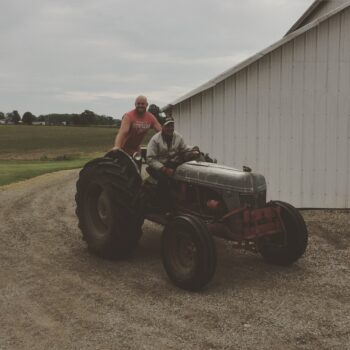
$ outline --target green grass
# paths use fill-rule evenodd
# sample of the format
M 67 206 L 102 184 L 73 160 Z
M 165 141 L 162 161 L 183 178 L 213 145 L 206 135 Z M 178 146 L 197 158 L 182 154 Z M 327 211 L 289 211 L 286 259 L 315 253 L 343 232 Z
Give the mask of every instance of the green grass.
M 89 154 L 99 152 L 106 152 L 113 147 L 116 134 L 118 129 L 114 128 L 100 127 L 76 127 L 54 126 L 48 126 L 0 125 L 0 159 L 39 159 L 45 155 L 50 158 L 58 155 L 69 154 Z M 146 145 L 154 132 L 150 131 L 146 137 L 144 142 Z
M 66 170 L 70 169 L 81 168 L 91 158 L 80 158 L 80 159 L 61 161 L 48 161 L 6 160 L 0 160 L 0 186 L 6 185 L 11 183 L 20 181 L 24 180 L 40 175 L 47 173 L 54 172 L 60 170 Z
M 47 126 L 24 126 L 0 126 L 0 159 L 5 159 L 14 158 L 18 159 L 39 158 L 45 155 L 49 157 L 62 154 L 87 154 L 95 152 L 105 152 L 112 148 L 117 130 L 116 128 L 81 127 Z
M 31 178 L 46 173 L 61 170 L 79 168 L 83 166 L 88 160 L 101 156 L 113 147 L 116 134 L 118 130 L 116 128 L 96 127 L 75 127 L 53 126 L 0 125 L 0 186 L 11 183 Z M 151 130 L 145 139 L 144 144 L 146 144 L 154 132 Z

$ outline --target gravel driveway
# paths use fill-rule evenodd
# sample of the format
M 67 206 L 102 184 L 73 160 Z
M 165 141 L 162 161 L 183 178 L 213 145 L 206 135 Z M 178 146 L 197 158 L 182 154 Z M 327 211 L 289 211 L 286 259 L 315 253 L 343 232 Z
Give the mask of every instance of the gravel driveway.
M 350 235 L 348 211 L 303 211 L 310 234 L 309 247 L 305 256 L 289 269 L 268 265 L 257 255 L 236 250 L 228 242 L 217 240 L 218 266 L 212 283 L 201 293 L 190 293 L 178 289 L 171 284 L 163 269 L 160 258 L 160 237 L 162 228 L 149 222 L 144 224 L 144 235 L 134 256 L 129 261 L 115 262 L 102 260 L 89 253 L 77 227 L 74 198 L 78 170 L 73 170 L 46 175 L 18 184 L 0 188 L 0 238 L 1 242 L 0 261 L 0 349 L 215 349 L 350 349 Z

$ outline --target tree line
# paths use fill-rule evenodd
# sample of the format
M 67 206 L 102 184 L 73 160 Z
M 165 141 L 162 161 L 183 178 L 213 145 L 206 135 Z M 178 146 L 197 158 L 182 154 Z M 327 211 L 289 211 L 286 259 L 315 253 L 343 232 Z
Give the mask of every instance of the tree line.
M 112 117 L 104 115 L 99 115 L 90 110 L 86 110 L 79 114 L 62 114 L 54 113 L 36 116 L 29 111 L 24 113 L 22 118 L 17 110 L 6 113 L 0 112 L 0 119 L 14 124 L 21 124 L 31 125 L 35 122 L 41 122 L 46 124 L 44 125 L 74 125 L 78 126 L 101 125 L 107 125 L 120 127 L 121 121 L 120 119 L 115 119 Z M 163 124 L 165 116 L 157 105 L 151 104 L 148 109 L 149 112 L 153 114 L 160 123 Z
M 21 118 L 19 111 L 15 110 L 7 113 L 0 112 L 0 119 L 10 123 L 17 124 L 23 123 L 21 124 L 31 125 L 35 122 L 43 122 L 47 125 L 74 125 L 78 126 L 101 125 L 120 126 L 121 121 L 112 117 L 104 115 L 99 115 L 90 110 L 86 110 L 79 114 L 61 114 L 55 113 L 43 115 L 36 116 L 30 112 L 25 112 Z

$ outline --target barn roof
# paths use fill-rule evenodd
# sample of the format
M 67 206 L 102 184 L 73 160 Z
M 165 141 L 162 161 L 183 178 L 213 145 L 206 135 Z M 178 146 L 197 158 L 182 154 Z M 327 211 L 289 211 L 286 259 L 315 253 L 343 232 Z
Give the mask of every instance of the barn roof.
M 312 14 L 316 12 L 320 7 L 323 0 L 315 0 L 309 7 L 305 12 L 293 25 L 288 31 L 286 34 L 287 35 L 301 27 L 302 27 L 303 22 Z
M 304 33 L 320 24 L 341 11 L 350 6 L 350 1 L 346 2 L 327 13 L 305 25 L 289 33 L 283 38 L 272 45 L 237 65 L 225 71 L 219 75 L 193 90 L 177 99 L 171 103 L 163 107 L 162 112 L 194 96 L 215 86 L 227 78 L 242 70 L 248 66 L 254 63 L 266 55 Z M 313 11 L 317 11 L 318 6 L 325 0 L 316 0 L 302 17 L 306 14 L 305 20 Z M 297 24 L 301 19 L 291 28 L 297 27 Z
M 309 23 L 318 18 L 326 14 L 342 5 L 350 0 L 315 0 L 305 12 L 295 23 L 288 31 L 286 34 L 287 35 Z

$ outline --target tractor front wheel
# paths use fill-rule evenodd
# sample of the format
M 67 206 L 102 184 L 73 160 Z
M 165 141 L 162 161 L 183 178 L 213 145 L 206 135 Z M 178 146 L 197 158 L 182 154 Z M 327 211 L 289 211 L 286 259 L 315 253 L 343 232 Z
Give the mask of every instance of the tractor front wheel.
M 194 216 L 186 215 L 176 217 L 170 222 L 166 226 L 163 233 L 162 242 L 162 258 L 164 267 L 169 277 L 174 284 L 179 287 L 186 290 L 197 291 L 201 289 L 211 281 L 215 271 L 217 258 L 216 251 L 213 239 L 205 223 L 200 219 Z
M 281 208 L 281 218 L 284 228 L 284 232 L 279 234 L 273 235 L 268 237 L 260 238 L 258 242 L 258 247 L 261 254 L 267 262 L 278 265 L 290 265 L 299 259 L 304 253 L 306 249 L 308 241 L 308 232 L 303 218 L 297 209 L 287 203 L 279 201 L 272 201 L 270 205 Z

